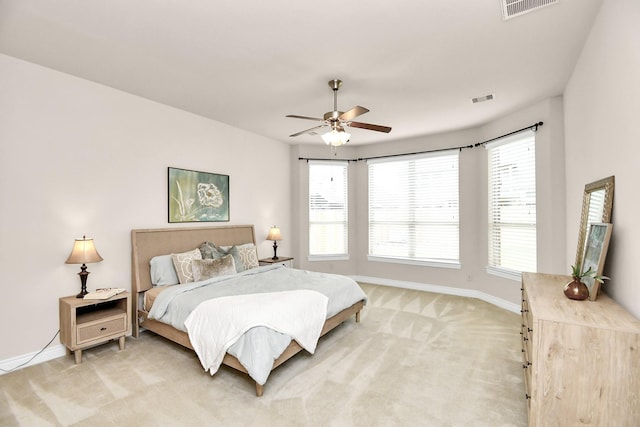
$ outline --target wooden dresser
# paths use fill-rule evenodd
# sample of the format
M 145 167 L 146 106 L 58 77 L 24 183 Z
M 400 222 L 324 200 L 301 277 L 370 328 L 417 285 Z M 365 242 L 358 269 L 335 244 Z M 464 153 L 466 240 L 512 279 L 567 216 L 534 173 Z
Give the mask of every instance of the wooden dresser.
M 566 298 L 563 293 L 563 286 L 570 281 L 572 277 L 535 273 L 522 273 L 522 347 L 524 379 L 530 426 L 640 426 L 640 322 L 605 294 L 601 293 L 596 301 L 576 301 Z

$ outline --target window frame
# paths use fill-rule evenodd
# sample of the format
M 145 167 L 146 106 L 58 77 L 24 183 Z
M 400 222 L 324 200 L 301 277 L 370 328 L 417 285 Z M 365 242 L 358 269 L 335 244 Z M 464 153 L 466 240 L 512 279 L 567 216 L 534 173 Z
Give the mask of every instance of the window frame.
M 368 243 L 367 260 L 377 262 L 383 262 L 444 268 L 461 269 L 460 258 L 460 158 L 458 149 L 452 149 L 433 152 L 394 156 L 390 158 L 379 158 L 367 160 L 368 201 L 367 205 L 368 213 Z M 431 159 L 449 156 L 455 157 L 455 170 L 456 206 L 455 210 L 456 242 L 456 251 L 457 255 L 455 259 L 410 257 L 406 256 L 388 255 L 372 253 L 372 228 L 372 185 L 371 166 L 376 164 L 407 161 L 407 169 L 415 167 L 415 163 L 410 167 L 408 162 Z M 442 221 L 423 221 L 409 220 L 406 227 L 415 229 L 420 226 L 439 224 Z M 419 179 L 421 175 L 430 173 L 421 170 L 415 175 L 408 174 L 408 179 L 413 180 Z M 411 206 L 408 216 L 416 218 L 416 206 Z M 419 246 L 413 246 L 412 252 L 419 252 Z M 420 189 L 417 185 L 413 190 L 419 191 Z M 417 194 L 413 191 L 412 197 Z
M 350 260 L 349 249 L 349 162 L 346 160 L 308 160 L 308 198 L 307 202 L 308 224 L 308 234 L 307 257 L 308 261 L 312 262 L 321 261 Z M 312 221 L 312 212 L 311 214 L 312 204 L 311 200 L 312 194 L 312 166 L 339 166 L 344 168 L 344 196 L 343 200 L 344 206 L 344 221 L 339 222 L 344 224 L 344 252 L 332 254 L 312 254 L 312 225 L 323 223 L 338 223 L 334 221 Z
M 525 130 L 514 135 L 506 136 L 484 146 L 487 151 L 487 260 L 486 273 L 516 281 L 521 281 L 522 271 L 537 271 L 537 202 L 536 161 L 536 145 L 535 130 Z M 520 222 L 494 221 L 494 200 L 499 198 L 501 194 L 494 196 L 492 180 L 497 174 L 492 173 L 492 156 L 497 151 L 491 151 L 517 143 L 523 143 L 530 144 L 529 149 L 532 153 L 528 165 L 520 164 L 533 173 L 532 181 L 528 183 L 529 193 L 533 192 L 534 204 L 533 222 L 524 223 Z M 505 226 L 510 224 L 513 229 L 519 227 L 523 229 L 533 228 L 534 236 L 532 240 L 534 261 L 535 267 L 520 265 L 520 269 L 492 263 L 496 256 L 501 259 L 503 255 L 496 255 L 496 251 L 503 251 L 503 240 L 500 240 L 499 244 L 495 244 L 496 229 L 501 230 Z M 527 197 L 521 197 L 517 200 L 524 202 L 524 206 L 531 206 L 531 203 L 526 203 Z M 502 168 L 506 167 L 502 164 Z

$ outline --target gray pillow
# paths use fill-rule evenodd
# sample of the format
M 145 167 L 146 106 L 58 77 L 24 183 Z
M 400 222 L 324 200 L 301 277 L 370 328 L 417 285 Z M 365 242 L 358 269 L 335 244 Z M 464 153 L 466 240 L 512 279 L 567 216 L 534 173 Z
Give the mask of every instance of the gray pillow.
M 151 283 L 155 286 L 166 286 L 179 284 L 179 279 L 176 272 L 171 255 L 162 255 L 151 258 L 150 262 L 150 269 Z
M 226 275 L 235 274 L 236 270 L 234 259 L 232 255 L 227 255 L 217 259 L 211 259 L 193 260 L 191 265 L 192 267 L 193 277 L 194 281 L 200 281 L 215 277 Z

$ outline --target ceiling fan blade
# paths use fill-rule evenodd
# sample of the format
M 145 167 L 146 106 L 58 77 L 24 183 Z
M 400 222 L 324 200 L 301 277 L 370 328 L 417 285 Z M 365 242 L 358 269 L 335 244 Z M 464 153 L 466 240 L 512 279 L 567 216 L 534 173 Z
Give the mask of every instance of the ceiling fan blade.
M 356 117 L 365 113 L 369 112 L 369 110 L 363 107 L 359 106 L 356 106 L 341 114 L 338 118 L 339 120 L 344 121 L 349 121 Z
M 328 125 L 324 124 L 322 125 L 313 127 L 296 133 L 289 135 L 291 137 L 295 137 L 306 133 L 310 133 L 315 130 L 326 126 Z
M 286 117 L 291 118 L 304 119 L 309 120 L 320 121 L 324 121 L 324 119 L 322 118 L 317 118 L 304 116 L 296 115 L 286 115 Z
M 388 133 L 393 129 L 390 127 L 359 122 L 351 122 L 347 124 L 347 125 L 351 127 L 359 128 L 376 131 L 381 132 Z

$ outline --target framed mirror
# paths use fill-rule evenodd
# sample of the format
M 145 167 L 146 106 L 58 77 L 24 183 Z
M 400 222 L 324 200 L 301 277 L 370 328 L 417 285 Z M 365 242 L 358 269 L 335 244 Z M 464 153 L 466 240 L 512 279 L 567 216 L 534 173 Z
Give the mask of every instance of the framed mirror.
M 613 203 L 614 185 L 614 175 L 606 178 L 587 184 L 584 189 L 583 200 L 580 224 L 576 257 L 576 264 L 583 265 L 584 254 L 586 246 L 587 235 L 592 223 L 610 223 Z

